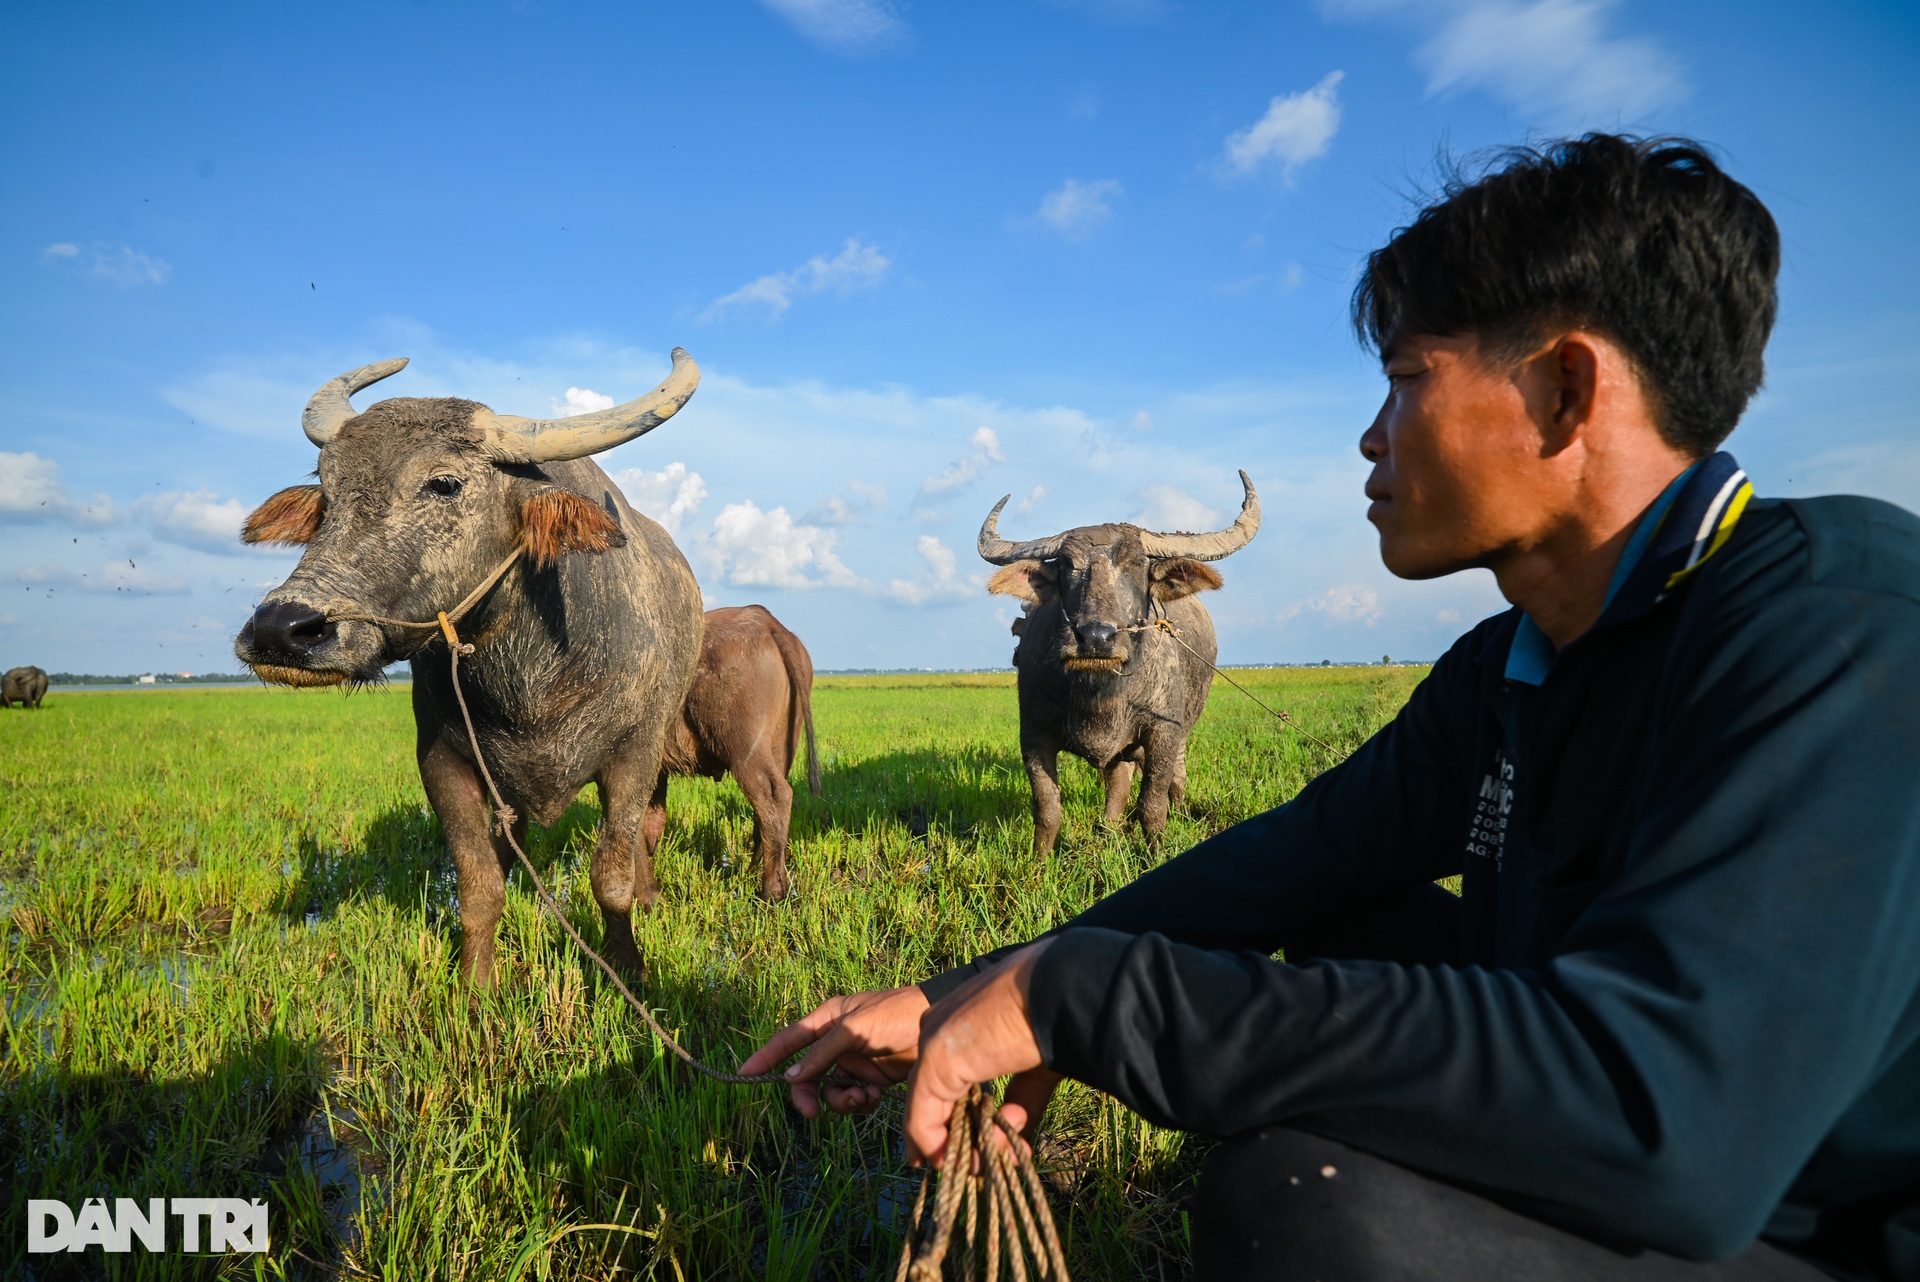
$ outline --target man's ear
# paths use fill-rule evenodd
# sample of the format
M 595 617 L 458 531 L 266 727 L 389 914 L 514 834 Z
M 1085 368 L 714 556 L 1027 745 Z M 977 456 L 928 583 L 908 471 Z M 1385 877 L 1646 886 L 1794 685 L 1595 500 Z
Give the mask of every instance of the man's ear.
M 1219 589 L 1223 583 L 1223 577 L 1209 565 L 1186 557 L 1152 561 L 1149 573 L 1151 594 L 1155 600 L 1165 604 L 1202 591 Z
M 1562 335 L 1533 360 L 1541 424 L 1549 453 L 1556 453 L 1572 441 L 1578 432 L 1594 418 L 1597 402 L 1605 392 L 1615 390 L 1605 385 L 1622 373 L 1632 380 L 1631 366 L 1606 359 L 1618 355 L 1618 349 L 1580 330 Z M 1620 372 L 1610 368 L 1615 363 L 1622 365 Z
M 1057 573 L 1053 566 L 1038 560 L 1021 560 L 1009 564 L 996 571 L 989 580 L 987 586 L 988 593 L 1007 595 L 1023 601 L 1036 604 L 1053 598 L 1057 588 Z
M 243 543 L 270 543 L 300 545 L 308 544 L 318 531 L 324 510 L 324 501 L 321 487 L 317 485 L 297 485 L 279 491 L 263 502 L 245 521 L 241 534 Z
M 537 569 L 543 568 L 564 554 L 574 552 L 597 553 L 624 546 L 628 540 L 614 517 L 592 500 L 571 491 L 556 487 L 543 487 L 522 503 L 520 542 Z

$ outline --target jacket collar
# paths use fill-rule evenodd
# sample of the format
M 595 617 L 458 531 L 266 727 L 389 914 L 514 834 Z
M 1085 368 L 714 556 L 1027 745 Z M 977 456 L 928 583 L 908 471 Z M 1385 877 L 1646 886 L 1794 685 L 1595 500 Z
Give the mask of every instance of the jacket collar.
M 1753 495 L 1753 487 L 1731 454 L 1721 451 L 1695 464 L 1673 480 L 1639 520 L 1616 568 L 1596 630 L 1640 618 L 1680 587 L 1724 546 Z M 1519 611 L 1506 656 L 1504 676 L 1509 680 L 1539 686 L 1557 656 L 1552 644 L 1531 618 Z

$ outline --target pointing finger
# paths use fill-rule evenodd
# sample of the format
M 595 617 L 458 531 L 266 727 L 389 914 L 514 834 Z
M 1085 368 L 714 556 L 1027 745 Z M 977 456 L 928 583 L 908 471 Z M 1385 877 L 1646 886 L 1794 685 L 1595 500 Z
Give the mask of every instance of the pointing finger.
M 773 1036 L 741 1064 L 739 1072 L 749 1075 L 768 1071 L 817 1039 L 838 1021 L 842 1007 L 841 999 L 835 998 L 817 1007 L 810 1013 Z

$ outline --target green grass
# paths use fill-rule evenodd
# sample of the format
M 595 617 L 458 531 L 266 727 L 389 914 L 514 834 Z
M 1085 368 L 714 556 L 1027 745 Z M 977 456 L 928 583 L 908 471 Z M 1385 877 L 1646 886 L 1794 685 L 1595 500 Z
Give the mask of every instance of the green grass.
M 451 867 L 411 762 L 412 722 L 405 692 L 183 691 L 53 695 L 39 714 L 0 714 L 0 1170 L 5 1176 L 2 1272 L 42 1277 L 380 1276 L 402 1278 L 891 1278 L 912 1179 L 900 1160 L 897 1099 L 870 1118 L 804 1124 L 772 1088 L 720 1086 L 689 1075 L 585 967 L 518 878 L 501 928 L 500 984 L 477 1000 L 458 981 L 459 932 Z M 732 782 L 675 781 L 658 869 L 664 896 L 636 925 L 651 967 L 646 996 L 699 1055 L 727 1065 L 825 995 L 915 980 L 995 946 L 1039 933 L 1156 862 L 1135 834 L 1098 828 L 1099 781 L 1083 763 L 1063 760 L 1067 820 L 1054 858 L 1035 861 L 1010 676 L 822 677 L 815 692 L 825 794 L 797 799 L 790 902 L 762 904 L 743 860 L 752 816 Z M 1077 1279 L 1180 1276 L 1186 1268 L 1184 1201 L 1202 1145 L 1148 1125 L 1104 1096 L 1070 1085 L 1049 1112 L 1042 1157 Z M 25 1257 L 22 1221 L 28 1197 L 266 1196 L 274 1244 L 267 1259 L 144 1254 Z M 1164 855 L 1293 795 L 1328 756 L 1219 683 L 1190 750 L 1190 803 L 1171 820 Z M 1380 667 L 1235 673 L 1314 734 L 1348 750 L 1394 713 L 1421 673 Z M 585 871 L 598 809 L 583 799 L 533 843 L 583 934 L 600 935 Z

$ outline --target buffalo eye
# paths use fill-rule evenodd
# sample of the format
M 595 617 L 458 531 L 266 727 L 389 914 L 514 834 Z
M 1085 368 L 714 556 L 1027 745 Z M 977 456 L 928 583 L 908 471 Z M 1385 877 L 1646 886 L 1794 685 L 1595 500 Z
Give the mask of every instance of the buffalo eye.
M 458 494 L 463 486 L 462 480 L 452 476 L 434 476 L 426 482 L 423 489 L 437 497 L 450 498 Z

